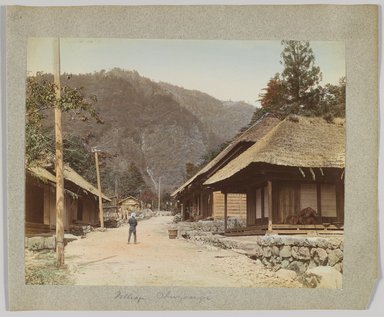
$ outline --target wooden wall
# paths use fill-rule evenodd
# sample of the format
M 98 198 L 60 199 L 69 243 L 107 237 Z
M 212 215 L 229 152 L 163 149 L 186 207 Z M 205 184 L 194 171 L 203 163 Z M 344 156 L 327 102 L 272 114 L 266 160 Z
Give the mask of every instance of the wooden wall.
M 52 183 L 46 183 L 39 180 L 35 177 L 28 174 L 26 176 L 25 205 L 25 219 L 26 223 L 40 224 L 46 226 L 52 230 L 56 227 L 56 189 Z M 64 226 L 65 230 L 69 230 L 70 226 L 76 221 L 95 225 L 99 223 L 98 214 L 98 202 L 93 195 L 75 196 L 65 191 L 64 196 Z M 82 219 L 79 219 L 80 213 L 78 215 L 79 205 L 82 205 Z
M 44 224 L 44 193 L 45 187 L 48 187 L 44 183 L 40 182 L 35 178 L 27 175 L 26 179 L 25 202 L 25 222 L 38 223 Z
M 334 184 L 309 182 L 305 183 L 283 181 L 285 182 L 273 182 L 273 200 L 274 204 L 273 213 L 273 223 L 278 224 L 282 224 L 286 222 L 286 218 L 290 215 L 294 215 L 304 208 L 310 207 L 319 213 L 323 217 L 323 221 L 328 222 L 336 221 L 337 219 L 342 222 L 344 217 L 339 215 L 343 212 L 339 211 L 344 208 L 343 200 L 344 200 L 340 193 L 343 186 L 338 186 Z
M 99 223 L 99 212 L 98 201 L 92 196 L 85 196 L 80 198 L 81 200 L 83 211 L 83 215 L 81 222 L 86 223 L 93 225 L 95 225 Z
M 246 219 L 246 209 L 247 203 L 246 199 L 246 194 L 239 194 L 229 193 L 227 197 L 227 216 L 234 217 L 242 219 Z M 218 191 L 213 193 L 213 205 L 212 210 L 213 208 L 212 216 L 217 219 L 224 219 L 224 194 Z

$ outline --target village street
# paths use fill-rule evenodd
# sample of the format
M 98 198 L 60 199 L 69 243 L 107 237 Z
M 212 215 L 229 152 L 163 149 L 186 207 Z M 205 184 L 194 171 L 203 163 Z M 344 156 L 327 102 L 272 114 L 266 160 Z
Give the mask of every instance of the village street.
M 140 221 L 138 227 L 138 244 L 127 244 L 128 226 L 108 229 L 104 232 L 95 231 L 88 234 L 86 238 L 69 243 L 65 249 L 65 260 L 75 277 L 75 285 L 114 285 L 137 286 L 181 286 L 204 287 L 301 287 L 300 283 L 279 278 L 274 272 L 266 269 L 244 255 L 207 245 L 197 245 L 182 239 L 169 239 L 167 230 L 174 217 L 160 216 Z

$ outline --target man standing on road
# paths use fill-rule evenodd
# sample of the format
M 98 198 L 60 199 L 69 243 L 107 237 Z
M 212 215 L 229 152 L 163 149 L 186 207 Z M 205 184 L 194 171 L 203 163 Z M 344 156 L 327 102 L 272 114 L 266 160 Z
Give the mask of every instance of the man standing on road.
M 128 221 L 129 227 L 130 225 L 129 230 L 128 243 L 129 245 L 130 241 L 132 233 L 133 233 L 134 237 L 134 241 L 135 245 L 137 243 L 136 228 L 138 223 L 136 218 L 135 217 L 135 213 L 132 213 L 131 216 Z

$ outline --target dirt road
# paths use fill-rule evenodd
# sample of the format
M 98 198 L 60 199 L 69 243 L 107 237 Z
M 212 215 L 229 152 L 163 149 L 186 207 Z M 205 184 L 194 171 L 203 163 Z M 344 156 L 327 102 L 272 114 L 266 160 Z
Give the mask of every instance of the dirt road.
M 167 229 L 173 217 L 155 217 L 138 223 L 138 244 L 127 244 L 127 238 L 128 226 L 108 230 L 104 232 L 91 232 L 86 238 L 69 243 L 65 249 L 65 259 L 71 270 L 75 272 L 75 285 L 113 285 L 136 286 L 182 286 L 205 287 L 301 287 L 300 283 L 278 278 L 275 273 L 259 265 L 247 257 L 229 250 L 224 250 L 209 246 L 196 245 L 182 239 L 169 239 Z

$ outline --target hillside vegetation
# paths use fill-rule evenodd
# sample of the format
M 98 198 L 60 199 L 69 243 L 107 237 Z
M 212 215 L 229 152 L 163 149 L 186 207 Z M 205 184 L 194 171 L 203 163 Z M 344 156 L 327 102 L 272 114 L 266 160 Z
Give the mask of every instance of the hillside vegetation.
M 234 136 L 240 128 L 248 124 L 255 108 L 243 102 L 223 102 L 199 91 L 194 91 L 164 83 L 157 83 L 139 75 L 136 71 L 125 71 L 118 68 L 107 72 L 103 71 L 90 74 L 70 75 L 62 75 L 62 85 L 82 88 L 86 96 L 96 95 L 97 101 L 94 106 L 104 124 L 96 124 L 92 121 L 78 121 L 74 114 L 68 113 L 64 115 L 63 121 L 64 133 L 79 137 L 88 149 L 95 146 L 107 154 L 102 170 L 103 187 L 111 194 L 114 188 L 115 180 L 122 177 L 132 163 L 136 165 L 142 174 L 148 187 L 155 191 L 160 175 L 163 190 L 170 191 L 181 184 L 185 177 L 185 167 L 187 163 L 199 164 L 205 154 Z M 46 122 L 51 123 L 53 118 L 49 113 Z

